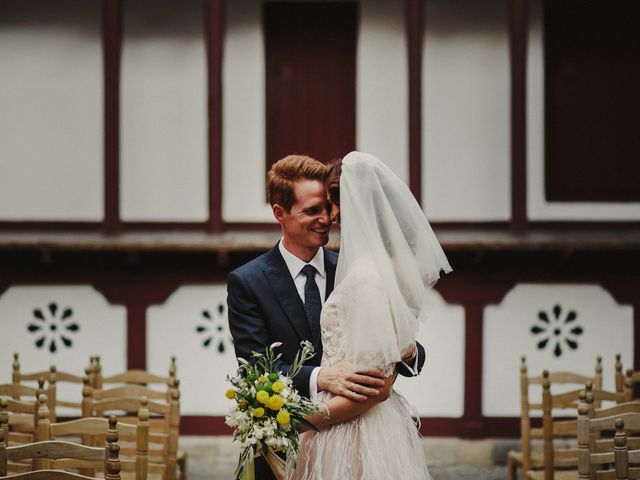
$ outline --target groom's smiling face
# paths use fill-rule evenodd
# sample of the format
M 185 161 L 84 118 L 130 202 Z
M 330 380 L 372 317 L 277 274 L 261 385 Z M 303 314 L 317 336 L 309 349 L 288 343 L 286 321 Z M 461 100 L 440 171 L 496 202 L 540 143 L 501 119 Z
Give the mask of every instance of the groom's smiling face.
M 328 243 L 330 224 L 325 189 L 323 182 L 316 180 L 301 179 L 295 182 L 294 194 L 296 199 L 288 213 L 281 205 L 273 205 L 274 215 L 282 227 L 285 247 L 295 255 L 305 261 L 309 261 L 314 256 L 318 249 Z

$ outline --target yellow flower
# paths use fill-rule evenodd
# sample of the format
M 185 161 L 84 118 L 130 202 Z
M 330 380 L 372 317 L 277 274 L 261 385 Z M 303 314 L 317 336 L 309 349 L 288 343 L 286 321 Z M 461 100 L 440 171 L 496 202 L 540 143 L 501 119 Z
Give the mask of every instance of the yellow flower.
M 273 383 L 272 387 L 272 391 L 276 393 L 278 393 L 282 391 L 285 387 L 285 386 L 282 382 L 278 381 L 277 381 Z
M 284 404 L 283 400 L 279 395 L 275 394 L 270 397 L 266 403 L 266 406 L 272 410 L 276 411 L 280 409 Z
M 281 425 L 288 425 L 290 422 L 290 415 L 286 410 L 282 410 L 277 414 L 276 419 L 276 421 Z
M 225 394 L 225 396 L 229 399 L 234 399 L 236 394 L 236 391 L 233 389 L 228 389 Z
M 263 384 L 267 383 L 268 380 L 266 376 L 262 375 L 263 376 L 260 376 L 258 380 L 259 380 L 259 382 Z
M 269 400 L 269 394 L 265 391 L 258 391 L 256 394 L 256 400 L 261 403 L 264 404 L 266 404 Z
M 265 412 L 264 408 L 260 407 L 253 409 L 253 416 L 257 418 L 262 418 L 260 417 L 264 416 Z

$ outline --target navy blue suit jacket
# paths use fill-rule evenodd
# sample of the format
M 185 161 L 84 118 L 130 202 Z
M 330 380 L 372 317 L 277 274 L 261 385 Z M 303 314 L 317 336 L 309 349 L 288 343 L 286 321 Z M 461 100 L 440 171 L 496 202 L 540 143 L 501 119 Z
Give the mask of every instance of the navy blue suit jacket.
M 229 327 L 234 340 L 236 356 L 251 361 L 251 351 L 262 352 L 273 342 L 282 342 L 282 346 L 276 351 L 282 354 L 282 368 L 286 371 L 300 348 L 300 343 L 311 338 L 304 311 L 304 307 L 290 273 L 277 245 L 274 248 L 230 273 L 227 280 Z M 315 356 L 304 365 L 294 380 L 294 384 L 299 393 L 304 396 L 309 396 L 309 380 L 313 368 L 320 365 L 322 352 L 316 352 Z M 324 254 L 327 297 L 333 290 L 337 257 L 335 252 L 325 249 Z

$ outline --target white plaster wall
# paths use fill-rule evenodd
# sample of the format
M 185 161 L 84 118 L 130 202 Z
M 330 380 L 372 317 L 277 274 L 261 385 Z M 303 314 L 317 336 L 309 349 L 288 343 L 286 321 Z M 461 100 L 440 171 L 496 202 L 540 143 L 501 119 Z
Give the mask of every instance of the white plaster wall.
M 398 376 L 394 388 L 403 394 L 410 403 L 416 408 L 419 415 L 426 417 L 461 417 L 464 412 L 465 315 L 463 306 L 448 305 L 437 292 L 432 291 L 430 296 L 431 308 L 426 322 L 421 327 L 418 340 L 426 349 L 426 362 L 420 376 L 410 378 Z
M 223 185 L 222 216 L 225 221 L 256 222 L 271 222 L 273 218 L 268 204 L 265 200 L 265 102 L 265 71 L 264 48 L 261 23 L 261 0 L 246 0 L 242 2 L 226 2 L 226 20 L 223 62 Z
M 186 285 L 178 289 L 164 304 L 150 307 L 147 312 L 147 367 L 149 371 L 165 375 L 172 355 L 177 357 L 178 376 L 181 382 L 181 413 L 188 415 L 225 415 L 232 405 L 224 395 L 229 386 L 226 380 L 226 375 L 235 373 L 237 365 L 231 337 L 228 327 L 225 284 L 214 284 L 210 285 Z
M 12 286 L 0 298 L 0 322 L 2 329 L 0 340 L 0 383 L 10 383 L 14 351 L 20 355 L 21 372 L 30 373 L 46 370 L 53 364 L 61 371 L 83 376 L 91 355 L 100 355 L 105 375 L 122 372 L 127 368 L 127 344 L 126 311 L 124 307 L 110 304 L 102 295 L 90 286 L 78 285 L 65 285 L 55 286 L 40 285 L 36 286 Z M 59 399 L 81 402 L 82 398 L 82 385 L 61 382 L 57 389 Z M 77 415 L 78 411 L 63 409 L 59 413 Z M 67 347 L 61 340 L 61 334 L 72 343 Z M 55 352 L 49 351 L 52 340 L 56 346 Z M 36 341 L 43 339 L 42 346 L 38 347 Z
M 124 3 L 124 24 L 121 79 L 121 215 L 124 220 L 155 221 L 205 221 L 208 216 L 207 68 L 204 30 L 204 7 L 201 1 L 155 0 L 138 0 Z
M 1 2 L 0 12 L 0 220 L 46 220 L 99 221 L 103 216 L 103 78 L 99 3 L 80 0 L 62 0 L 54 2 L 21 0 Z
M 510 162 L 509 71 L 507 17 L 506 3 L 498 0 L 479 2 L 472 0 L 451 1 L 445 0 L 427 0 L 425 7 L 425 31 L 423 55 L 423 75 L 422 122 L 423 158 L 422 180 L 424 205 L 430 220 L 447 221 L 485 221 L 508 220 L 510 213 Z
M 527 97 L 527 197 L 528 217 L 532 220 L 595 220 L 624 221 L 640 219 L 640 203 L 592 202 L 550 202 L 546 200 L 544 190 L 544 143 L 544 47 L 542 9 L 540 0 L 534 0 L 531 4 L 528 50 L 527 81 L 528 86 Z
M 631 306 L 617 304 L 611 295 L 599 285 L 531 284 L 520 284 L 508 293 L 500 305 L 489 306 L 485 309 L 483 337 L 483 413 L 487 416 L 520 416 L 519 366 L 521 355 L 526 356 L 529 375 L 541 375 L 544 369 L 551 371 L 571 371 L 593 377 L 597 355 L 601 355 L 603 359 L 603 387 L 608 390 L 614 390 L 614 372 L 615 354 L 620 352 L 624 366 L 632 366 L 634 357 L 633 332 L 633 310 Z M 539 402 L 541 398 L 541 388 L 530 388 L 530 401 Z M 560 339 L 562 350 L 560 357 L 553 354 L 556 339 Z M 538 318 L 541 311 L 546 312 L 551 323 L 551 328 Z M 568 337 L 577 341 L 577 349 L 570 349 L 563 339 Z M 575 311 L 577 317 L 573 322 L 565 323 L 569 311 Z M 536 334 L 531 331 L 532 326 L 547 327 L 546 332 Z M 552 337 L 544 348 L 538 348 L 538 343 L 545 337 Z M 560 305 L 561 310 L 558 322 L 553 312 L 554 305 Z M 583 331 L 580 335 L 571 334 L 570 329 L 580 327 Z M 552 332 L 556 327 L 560 329 L 560 336 Z
M 261 23 L 261 0 L 247 0 L 242 2 L 228 2 L 226 10 L 227 19 L 223 68 L 223 200 L 222 211 L 224 220 L 232 222 L 273 222 L 270 206 L 265 200 L 265 97 L 264 46 Z M 357 148 L 374 153 L 402 178 L 408 181 L 406 55 L 403 24 L 403 7 L 401 3 L 378 0 L 364 0 L 359 4 L 361 9 L 358 46 L 356 98 L 357 96 Z
M 408 183 L 408 72 L 406 38 L 404 20 L 404 4 L 400 2 L 390 2 L 386 0 L 368 0 L 360 2 L 360 19 L 357 56 L 356 125 L 356 149 L 373 154 L 382 160 L 401 178 Z

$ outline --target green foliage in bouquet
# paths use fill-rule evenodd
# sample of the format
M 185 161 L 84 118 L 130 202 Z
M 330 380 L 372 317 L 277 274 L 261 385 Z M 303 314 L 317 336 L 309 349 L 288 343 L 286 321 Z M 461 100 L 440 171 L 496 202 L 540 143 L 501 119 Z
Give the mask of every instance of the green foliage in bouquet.
M 306 421 L 305 417 L 318 411 L 318 405 L 307 398 L 300 396 L 293 386 L 292 378 L 297 374 L 304 363 L 315 355 L 311 342 L 304 341 L 295 357 L 288 373 L 284 374 L 277 368 L 282 354 L 276 354 L 275 349 L 282 345 L 278 341 L 267 348 L 264 354 L 253 352 L 251 363 L 239 357 L 239 366 L 236 376 L 227 378 L 234 388 L 228 389 L 225 395 L 236 403 L 226 417 L 226 423 L 234 429 L 234 441 L 241 442 L 241 452 L 238 466 L 235 473 L 236 478 L 243 478 L 249 466 L 253 463 L 256 453 L 266 454 L 268 449 L 274 452 L 285 452 L 288 461 L 294 466 L 299 448 L 299 438 L 298 427 L 303 426 L 317 431 L 315 426 Z

